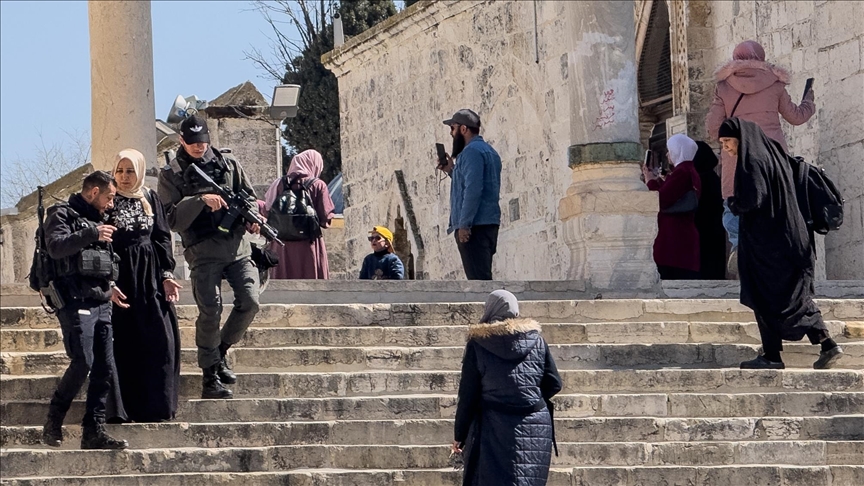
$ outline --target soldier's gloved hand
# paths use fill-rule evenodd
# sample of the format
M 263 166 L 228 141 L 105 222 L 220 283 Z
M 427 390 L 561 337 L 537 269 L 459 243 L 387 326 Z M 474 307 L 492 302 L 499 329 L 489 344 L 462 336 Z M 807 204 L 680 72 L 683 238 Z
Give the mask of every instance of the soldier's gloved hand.
M 114 226 L 106 224 L 98 225 L 97 228 L 99 234 L 98 241 L 108 242 L 108 243 L 112 242 L 112 237 L 113 233 L 117 228 Z
M 206 194 L 201 196 L 201 200 L 214 212 L 224 208 L 228 208 L 227 204 L 222 197 L 216 194 Z

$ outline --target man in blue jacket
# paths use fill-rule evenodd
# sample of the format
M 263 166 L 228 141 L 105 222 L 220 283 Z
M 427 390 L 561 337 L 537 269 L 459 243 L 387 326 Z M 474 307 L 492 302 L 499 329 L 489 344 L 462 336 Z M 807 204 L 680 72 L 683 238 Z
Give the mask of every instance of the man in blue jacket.
M 470 109 L 461 109 L 443 124 L 450 126 L 453 139 L 452 156 L 447 156 L 447 165 L 439 165 L 440 169 L 452 177 L 450 200 L 451 209 L 448 234 L 456 232 L 456 239 L 465 272 L 468 280 L 492 280 L 492 259 L 497 249 L 497 242 L 501 216 L 499 201 L 501 169 L 501 160 L 498 154 L 479 134 L 481 124 L 479 116 Z

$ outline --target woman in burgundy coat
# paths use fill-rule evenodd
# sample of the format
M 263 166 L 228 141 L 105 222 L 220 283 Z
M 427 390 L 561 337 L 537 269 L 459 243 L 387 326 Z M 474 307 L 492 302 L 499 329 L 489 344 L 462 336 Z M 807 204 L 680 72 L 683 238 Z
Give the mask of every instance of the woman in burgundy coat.
M 698 147 L 695 141 L 682 134 L 675 134 L 667 141 L 668 157 L 674 168 L 665 180 L 657 178 L 648 168 L 643 166 L 643 171 L 648 189 L 659 192 L 658 234 L 655 240 L 653 254 L 662 280 L 686 280 L 699 278 L 700 262 L 700 248 L 699 235 L 695 222 L 695 206 L 687 202 L 697 201 L 701 193 L 701 181 L 693 163 Z M 688 195 L 692 190 L 695 194 Z

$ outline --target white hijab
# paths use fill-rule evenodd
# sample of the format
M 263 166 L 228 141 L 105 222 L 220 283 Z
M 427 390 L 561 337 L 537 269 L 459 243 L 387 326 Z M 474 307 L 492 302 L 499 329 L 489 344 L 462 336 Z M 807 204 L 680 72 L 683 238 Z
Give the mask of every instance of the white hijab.
M 119 163 L 123 160 L 129 160 L 132 164 L 137 180 L 134 186 L 128 191 L 121 191 L 118 186 L 117 193 L 124 197 L 141 200 L 144 212 L 148 216 L 153 216 L 153 212 L 147 198 L 144 193 L 144 184 L 146 172 L 146 162 L 142 153 L 134 149 L 123 149 L 115 158 L 114 167 L 112 175 L 116 173 Z
M 667 146 L 670 162 L 675 166 L 679 165 L 682 162 L 689 161 L 693 161 L 698 150 L 698 146 L 695 141 L 683 134 L 676 134 L 668 139 Z

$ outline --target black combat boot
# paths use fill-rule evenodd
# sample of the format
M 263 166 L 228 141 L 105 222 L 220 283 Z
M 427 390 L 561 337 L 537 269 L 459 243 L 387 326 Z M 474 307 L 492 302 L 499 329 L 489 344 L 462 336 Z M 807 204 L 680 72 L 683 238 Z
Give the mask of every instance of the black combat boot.
M 120 450 L 125 449 L 129 446 L 126 440 L 119 440 L 112 437 L 105 432 L 104 424 L 98 424 L 90 426 L 84 426 L 81 441 L 81 449 L 99 449 Z
M 57 417 L 56 415 L 49 413 L 48 417 L 42 431 L 42 443 L 51 447 L 59 447 L 62 445 L 63 437 L 62 427 L 63 419 L 62 417 Z
M 219 364 L 217 364 L 203 369 L 202 390 L 202 399 L 228 399 L 233 397 L 233 392 L 229 389 L 225 388 L 220 380 L 218 373 Z
M 224 343 L 220 343 L 219 350 L 221 359 L 220 360 L 217 373 L 222 384 L 236 384 L 236 375 L 232 370 L 228 364 L 227 357 L 227 351 L 231 345 Z

